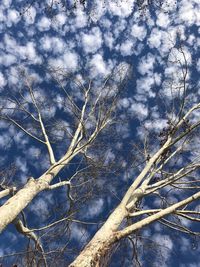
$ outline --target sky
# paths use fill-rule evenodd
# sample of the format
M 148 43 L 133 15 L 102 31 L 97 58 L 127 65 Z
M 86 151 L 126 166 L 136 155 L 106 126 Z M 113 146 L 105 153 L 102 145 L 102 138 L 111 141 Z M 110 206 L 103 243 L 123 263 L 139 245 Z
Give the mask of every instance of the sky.
M 69 137 L 74 131 L 73 115 L 67 107 L 67 102 L 56 81 L 62 71 L 68 74 L 67 78 L 62 77 L 61 81 L 78 105 L 83 102 L 83 96 L 73 79 L 80 81 L 87 85 L 87 80 L 92 80 L 94 95 L 101 90 L 104 79 L 112 74 L 112 79 L 117 86 L 120 82 L 119 77 L 127 77 L 127 84 L 118 101 L 116 115 L 119 122 L 99 137 L 99 142 L 89 152 L 92 158 L 103 157 L 105 165 L 110 167 L 112 162 L 121 162 L 121 170 L 101 172 L 95 184 L 95 195 L 89 196 L 92 183 L 88 186 L 88 199 L 77 197 L 79 188 L 73 192 L 80 210 L 75 219 L 98 223 L 104 221 L 111 210 L 115 207 L 130 183 L 133 176 L 139 172 L 140 166 L 133 169 L 127 154 L 134 153 L 134 147 L 131 152 L 129 144 L 133 141 L 139 144 L 143 142 L 148 131 L 151 153 L 159 146 L 154 139 L 166 124 L 173 107 L 176 112 L 178 102 L 172 101 L 183 94 L 183 89 L 178 90 L 183 80 L 183 70 L 187 66 L 187 74 L 186 78 L 188 107 L 200 101 L 199 81 L 200 63 L 200 0 L 165 1 L 160 8 L 153 6 L 145 8 L 145 0 L 140 10 L 135 0 L 93 1 L 84 7 L 78 3 L 75 9 L 71 1 L 67 1 L 68 11 L 60 4 L 53 5 L 52 16 L 44 10 L 49 1 L 40 4 L 36 2 L 32 5 L 27 5 L 27 1 L 1 0 L 0 14 L 0 106 L 7 107 L 6 114 L 11 115 L 15 104 L 11 99 L 18 99 L 26 101 L 30 112 L 34 112 L 26 85 L 27 81 L 32 86 L 36 99 L 42 108 L 42 112 L 58 158 L 63 154 L 69 144 Z M 9 183 L 21 188 L 29 176 L 37 177 L 49 167 L 48 156 L 43 146 L 12 125 L 0 120 L 0 166 L 2 170 L 15 168 L 14 174 L 9 176 Z M 199 249 L 196 241 L 185 235 L 179 235 L 163 228 L 157 223 L 142 232 L 143 238 L 139 239 L 142 266 L 150 266 L 153 257 L 155 266 L 167 266 L 196 267 L 200 266 Z M 25 210 L 29 227 L 37 228 L 64 216 L 70 208 L 70 204 L 66 200 L 67 189 L 59 189 L 52 192 L 41 193 Z M 49 250 L 55 250 L 69 243 L 64 255 L 65 262 L 69 263 L 82 247 L 91 237 L 101 224 L 87 225 L 73 223 L 61 227 L 57 237 L 48 243 L 47 232 L 44 232 L 44 246 Z M 20 258 L 2 256 L 23 251 L 28 243 L 25 237 L 19 235 L 15 230 L 14 226 L 10 225 L 0 238 L 0 261 L 5 267 L 16 262 Z M 129 246 L 124 242 L 111 263 L 111 266 L 132 266 Z M 74 174 L 78 164 L 83 167 L 82 159 L 76 158 L 60 175 L 57 180 Z M 38 129 L 28 119 L 27 126 L 33 134 L 38 134 Z M 25 116 L 20 112 L 13 115 L 15 119 L 21 118 L 25 124 Z M 119 263 L 124 252 L 127 257 L 123 264 Z M 199 113 L 194 113 L 193 121 L 198 119 Z M 61 234 L 70 240 L 60 239 Z M 93 127 L 88 123 L 88 129 Z M 82 193 L 87 193 L 85 188 Z M 178 198 L 175 194 L 174 201 Z

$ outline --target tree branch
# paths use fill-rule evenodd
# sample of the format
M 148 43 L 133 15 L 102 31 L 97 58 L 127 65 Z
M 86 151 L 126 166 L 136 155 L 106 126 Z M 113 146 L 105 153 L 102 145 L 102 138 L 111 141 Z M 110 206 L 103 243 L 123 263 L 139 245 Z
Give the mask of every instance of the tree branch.
M 117 238 L 120 239 L 127 236 L 128 235 L 139 229 L 140 229 L 147 225 L 164 217 L 165 216 L 174 212 L 179 208 L 192 202 L 200 198 L 200 192 L 197 193 L 192 195 L 192 196 L 185 199 L 177 203 L 172 205 L 169 207 L 164 209 L 159 212 L 148 217 L 136 223 L 131 225 L 120 231 L 116 232 Z

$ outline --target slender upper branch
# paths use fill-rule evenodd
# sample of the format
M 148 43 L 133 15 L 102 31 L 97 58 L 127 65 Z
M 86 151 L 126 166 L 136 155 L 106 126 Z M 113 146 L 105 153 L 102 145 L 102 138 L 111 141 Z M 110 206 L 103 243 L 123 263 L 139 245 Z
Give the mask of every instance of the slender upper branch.
M 157 213 L 150 216 L 136 223 L 129 226 L 122 230 L 117 232 L 117 237 L 120 239 L 127 236 L 137 230 L 142 228 L 147 225 L 164 217 L 169 214 L 173 213 L 174 212 L 179 208 L 192 202 L 200 198 L 200 192 L 197 193 L 183 200 L 178 202 L 179 203 L 174 204 L 167 208 L 163 209 Z
M 27 81 L 27 87 L 28 85 L 29 92 L 31 96 L 32 101 L 36 109 L 38 114 L 38 118 L 43 135 L 45 140 L 45 144 L 47 147 L 47 148 L 49 155 L 50 163 L 53 164 L 56 162 L 55 159 L 54 153 L 52 147 L 50 143 L 49 138 L 46 131 L 43 121 L 41 113 L 38 105 L 37 104 L 33 91 L 29 83 Z

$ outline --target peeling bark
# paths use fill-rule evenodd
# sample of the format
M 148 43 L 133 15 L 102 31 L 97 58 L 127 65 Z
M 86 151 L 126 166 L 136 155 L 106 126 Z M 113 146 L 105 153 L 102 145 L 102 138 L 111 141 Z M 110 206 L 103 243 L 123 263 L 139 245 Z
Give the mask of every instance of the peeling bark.
M 111 236 L 106 241 L 105 238 L 101 239 L 96 238 L 87 245 L 80 255 L 69 267 L 103 267 L 107 266 L 108 263 L 110 258 L 109 256 L 112 252 L 113 244 L 115 243 L 116 239 L 114 233 L 111 238 Z

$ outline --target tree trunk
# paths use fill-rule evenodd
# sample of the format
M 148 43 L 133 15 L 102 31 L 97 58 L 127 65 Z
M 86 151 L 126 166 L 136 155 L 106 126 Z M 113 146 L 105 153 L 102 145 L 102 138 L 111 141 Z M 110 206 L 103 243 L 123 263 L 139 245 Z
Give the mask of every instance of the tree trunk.
M 1 207 L 0 208 L 0 233 L 3 231 L 6 226 L 14 220 L 27 205 L 31 202 L 34 197 L 46 188 L 48 184 L 45 180 L 46 179 L 35 180 L 31 178 L 24 187 L 16 193 L 13 197 L 9 198 L 5 204 Z
M 117 236 L 115 233 L 116 231 L 119 227 L 124 219 L 127 215 L 127 211 L 124 205 L 120 204 L 112 213 L 109 217 L 105 223 L 99 230 L 88 244 L 79 255 L 71 264 L 69 267 L 106 267 L 110 257 L 109 257 L 112 253 L 114 246 L 115 242 L 118 240 Z
M 23 188 L 18 191 L 15 195 L 7 200 L 4 205 L 0 207 L 0 233 L 4 230 L 7 225 L 13 221 L 28 204 L 30 204 L 34 197 L 44 190 L 49 188 L 50 183 L 53 179 L 70 161 L 77 153 L 75 153 L 71 154 L 71 151 L 69 151 L 59 161 L 52 166 L 43 174 L 37 179 L 32 178 L 27 182 Z
M 168 207 L 159 211 L 159 212 L 141 220 L 127 227 L 123 230 L 117 231 L 123 219 L 127 217 L 127 213 L 125 205 L 121 203 L 114 211 L 109 217 L 105 223 L 95 235 L 93 238 L 80 254 L 75 260 L 69 267 L 103 267 L 107 266 L 109 256 L 112 252 L 113 245 L 118 241 L 127 236 L 131 234 L 135 231 L 144 227 L 155 221 L 157 221 L 165 216 L 170 214 L 176 211 L 177 209 L 187 205 L 192 202 L 200 198 L 200 191 L 191 196 Z

